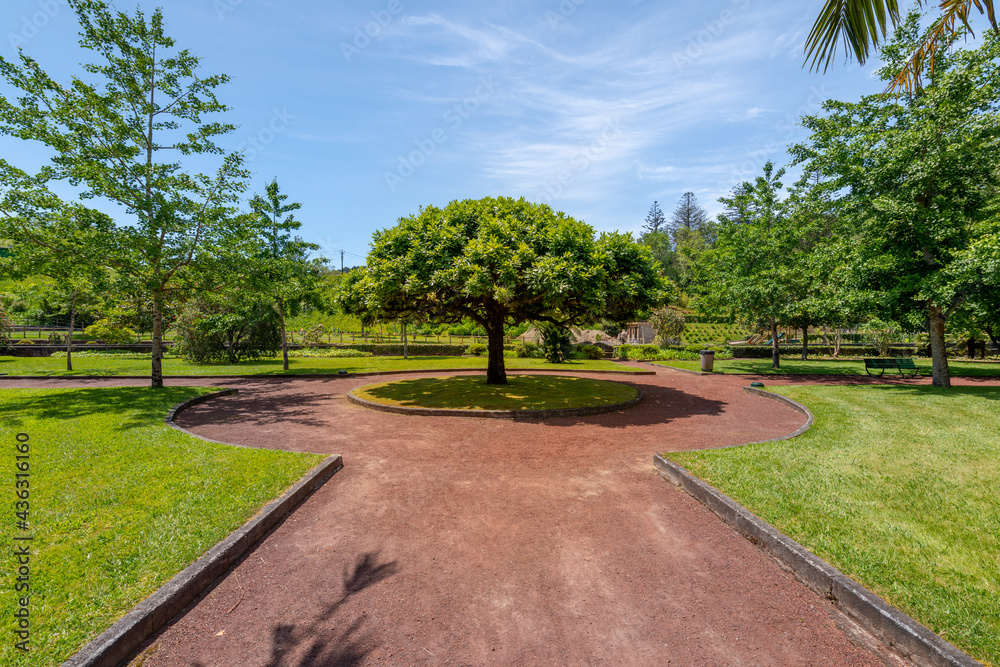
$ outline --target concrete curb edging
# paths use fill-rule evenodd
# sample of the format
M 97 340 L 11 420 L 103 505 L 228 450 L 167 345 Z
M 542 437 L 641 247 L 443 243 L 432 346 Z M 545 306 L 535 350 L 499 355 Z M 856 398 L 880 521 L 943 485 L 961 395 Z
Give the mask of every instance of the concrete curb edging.
M 788 406 L 807 417 L 806 423 L 801 427 L 789 435 L 757 442 L 744 444 L 760 444 L 770 442 L 776 442 L 795 438 L 802 434 L 810 428 L 814 422 L 815 418 L 811 411 L 803 405 L 785 396 L 754 387 L 743 387 L 744 392 L 768 398 Z
M 166 424 L 175 429 L 183 432 L 202 441 L 239 447 L 243 446 L 210 439 L 191 432 L 179 426 L 175 421 L 176 417 L 181 413 L 189 408 L 212 399 L 225 396 L 238 394 L 239 390 L 235 388 L 230 388 L 198 396 L 183 402 L 173 407 L 165 417 Z
M 654 463 L 663 478 L 681 488 L 702 503 L 723 521 L 792 571 L 798 579 L 817 594 L 830 600 L 844 613 L 917 667 L 983 667 L 980 663 L 858 583 L 845 576 L 829 564 L 721 492 L 694 476 L 678 464 L 657 453 L 654 457 Z
M 115 667 L 127 659 L 150 637 L 162 628 L 218 578 L 227 572 L 283 519 L 312 493 L 343 467 L 341 455 L 332 455 L 323 460 L 280 497 L 268 503 L 249 521 L 224 539 L 140 603 L 113 625 L 94 639 L 63 663 L 61 667 Z M 192 405 L 224 394 L 220 392 L 197 397 L 174 408 L 169 417 Z
M 467 417 L 499 419 L 510 419 L 516 421 L 521 421 L 561 417 L 574 417 L 604 414 L 630 408 L 640 403 L 643 398 L 643 392 L 636 387 L 637 396 L 631 400 L 615 404 L 601 406 L 544 410 L 487 410 L 443 409 L 397 406 L 374 402 L 356 396 L 353 389 L 345 395 L 350 402 L 366 408 L 397 414 L 427 416 Z

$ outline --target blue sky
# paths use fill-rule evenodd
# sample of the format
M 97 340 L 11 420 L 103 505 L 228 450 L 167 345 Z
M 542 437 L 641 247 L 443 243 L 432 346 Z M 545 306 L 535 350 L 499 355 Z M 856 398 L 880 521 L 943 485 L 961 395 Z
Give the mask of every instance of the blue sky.
M 802 43 L 822 3 L 791 0 L 719 0 L 715 2 L 613 2 L 598 0 L 526 0 L 515 2 L 477 3 L 430 0 L 367 0 L 349 3 L 296 0 L 176 0 L 164 7 L 168 34 L 203 59 L 203 73 L 229 73 L 234 81 L 218 91 L 221 100 L 233 108 L 224 118 L 240 127 L 221 142 L 225 148 L 246 150 L 256 192 L 275 176 L 290 198 L 301 203 L 302 234 L 338 264 L 342 248 L 348 265 L 361 263 L 372 234 L 426 205 L 491 195 L 512 195 L 545 202 L 601 230 L 638 231 L 654 199 L 669 215 L 682 193 L 690 189 L 713 215 L 722 208 L 715 200 L 741 181 L 756 176 L 765 161 L 786 162 L 786 145 L 805 136 L 796 123 L 800 114 L 817 112 L 825 98 L 853 99 L 882 89 L 870 70 L 837 61 L 825 76 L 802 69 Z M 5 0 L 0 8 L 0 53 L 11 59 L 17 42 L 45 68 L 65 80 L 85 56 L 77 46 L 75 16 L 61 0 Z M 30 169 L 40 165 L 46 152 L 9 138 L 0 138 L 0 151 L 11 163 Z M 141 0 L 138 5 L 147 11 L 158 4 Z M 135 1 L 118 4 L 131 11 Z

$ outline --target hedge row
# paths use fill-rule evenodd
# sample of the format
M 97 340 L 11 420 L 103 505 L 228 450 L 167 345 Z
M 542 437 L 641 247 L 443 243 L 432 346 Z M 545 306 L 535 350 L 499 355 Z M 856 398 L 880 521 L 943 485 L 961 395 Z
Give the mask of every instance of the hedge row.
M 770 358 L 772 354 L 772 346 L 732 346 L 731 348 L 734 358 Z M 877 349 L 871 346 L 843 345 L 840 349 L 840 356 L 873 357 L 880 356 Z M 901 357 L 908 357 L 919 356 L 917 349 L 913 347 L 893 347 L 890 351 L 888 356 Z M 833 346 L 817 345 L 810 345 L 808 349 L 809 355 L 824 356 L 833 356 L 834 350 Z M 792 356 L 801 355 L 802 345 L 779 345 L 779 353 L 783 356 Z
M 444 344 L 409 343 L 407 347 L 408 354 L 416 356 L 459 356 L 464 354 L 469 345 Z M 403 356 L 403 345 L 399 343 L 386 344 L 364 343 L 351 343 L 353 344 L 334 345 L 333 347 L 344 349 L 352 349 L 368 352 L 375 356 Z

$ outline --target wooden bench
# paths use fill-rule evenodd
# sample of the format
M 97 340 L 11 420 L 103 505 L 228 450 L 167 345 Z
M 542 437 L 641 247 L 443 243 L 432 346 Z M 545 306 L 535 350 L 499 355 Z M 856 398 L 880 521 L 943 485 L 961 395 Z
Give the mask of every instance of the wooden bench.
M 904 357 L 892 358 L 878 358 L 864 359 L 866 374 L 872 375 L 882 376 L 886 369 L 897 370 L 901 375 L 906 376 L 913 377 L 917 375 L 919 371 L 912 358 Z M 879 370 L 879 373 L 873 374 L 872 370 Z

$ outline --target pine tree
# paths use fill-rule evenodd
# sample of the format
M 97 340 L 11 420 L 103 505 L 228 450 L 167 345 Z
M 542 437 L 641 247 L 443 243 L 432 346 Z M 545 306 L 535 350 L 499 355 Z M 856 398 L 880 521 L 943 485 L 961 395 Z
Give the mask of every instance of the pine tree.
M 671 226 L 674 231 L 683 228 L 690 230 L 698 230 L 707 222 L 708 218 L 707 212 L 700 206 L 694 193 L 689 191 L 683 194 L 679 201 L 676 209 L 674 210 L 671 222 Z
M 645 220 L 646 223 L 643 228 L 645 230 L 649 233 L 656 233 L 661 231 L 661 227 L 665 226 L 666 220 L 661 209 L 660 208 L 655 200 Z

